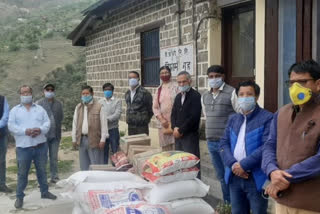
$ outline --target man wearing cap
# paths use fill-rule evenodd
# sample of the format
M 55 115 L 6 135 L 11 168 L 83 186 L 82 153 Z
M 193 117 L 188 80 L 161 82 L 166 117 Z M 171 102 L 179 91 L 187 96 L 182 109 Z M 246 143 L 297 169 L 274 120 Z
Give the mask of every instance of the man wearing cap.
M 47 134 L 46 134 L 49 153 L 50 165 L 51 183 L 55 183 L 59 180 L 57 162 L 58 164 L 58 156 L 59 146 L 61 138 L 61 126 L 63 118 L 63 108 L 62 103 L 55 98 L 55 86 L 51 83 L 44 85 L 43 89 L 44 97 L 36 102 L 39 105 L 43 107 L 46 111 L 50 120 L 50 128 Z

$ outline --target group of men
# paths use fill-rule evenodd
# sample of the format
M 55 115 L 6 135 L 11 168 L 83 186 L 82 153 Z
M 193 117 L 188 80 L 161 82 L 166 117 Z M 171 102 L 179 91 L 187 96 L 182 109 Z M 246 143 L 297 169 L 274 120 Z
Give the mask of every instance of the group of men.
M 318 125 L 320 110 L 320 65 L 312 60 L 302 62 L 294 64 L 289 68 L 287 85 L 292 103 L 285 105 L 273 114 L 261 108 L 257 103 L 260 93 L 260 88 L 254 81 L 244 81 L 235 89 L 224 83 L 224 69 L 220 66 L 211 66 L 208 70 L 208 82 L 209 90 L 202 95 L 202 103 L 204 114 L 206 118 L 206 136 L 208 143 L 208 147 L 217 176 L 221 183 L 224 201 L 231 204 L 233 214 L 245 214 L 249 213 L 258 214 L 267 213 L 268 201 L 266 197 L 270 196 L 276 200 L 276 214 L 320 214 L 319 200 L 320 196 L 320 129 Z
M 176 79 L 180 93 L 174 99 L 171 116 L 171 126 L 175 140 L 175 149 L 192 153 L 200 157 L 199 144 L 199 127 L 202 110 L 206 120 L 206 136 L 209 153 L 222 189 L 224 201 L 230 203 L 234 214 L 250 213 L 257 214 L 267 213 L 268 201 L 266 197 L 270 196 L 277 201 L 276 213 L 304 213 L 309 214 L 320 213 L 320 205 L 316 199 L 320 199 L 320 126 L 316 123 L 320 123 L 320 65 L 311 60 L 293 64 L 289 70 L 289 92 L 292 103 L 286 105 L 273 114 L 262 108 L 257 103 L 260 93 L 260 87 L 253 81 L 242 81 L 236 89 L 225 83 L 225 72 L 222 66 L 215 65 L 208 68 L 208 89 L 201 95 L 191 87 L 192 79 L 188 72 L 180 72 Z M 31 86 L 22 86 L 19 91 L 21 102 L 9 112 L 9 106 L 5 97 L 0 96 L 0 191 L 7 192 L 11 191 L 5 184 L 5 159 L 6 145 L 5 140 L 7 123 L 10 132 L 15 136 L 18 171 L 18 179 L 15 208 L 22 208 L 24 193 L 28 180 L 28 174 L 32 161 L 35 165 L 42 198 L 57 199 L 48 190 L 46 167 L 49 150 L 51 182 L 56 183 L 59 178 L 57 172 L 57 157 L 61 135 L 61 125 L 63 118 L 62 104 L 54 98 L 55 86 L 47 83 L 43 88 L 45 97 L 34 104 Z M 72 141 L 74 147 L 79 147 L 80 170 L 88 170 L 91 164 L 107 164 L 109 157 L 109 146 L 113 154 L 119 150 L 119 122 L 122 110 L 122 101 L 114 96 L 114 86 L 109 82 L 102 86 L 104 98 L 96 101 L 92 87 L 88 86 L 83 87 L 81 93 L 81 101 L 75 108 L 72 129 Z M 139 84 L 140 77 L 138 72 L 132 71 L 128 75 L 129 90 L 124 94 L 127 106 L 126 117 L 129 135 L 149 133 L 148 125 L 153 115 L 152 108 L 152 95 Z

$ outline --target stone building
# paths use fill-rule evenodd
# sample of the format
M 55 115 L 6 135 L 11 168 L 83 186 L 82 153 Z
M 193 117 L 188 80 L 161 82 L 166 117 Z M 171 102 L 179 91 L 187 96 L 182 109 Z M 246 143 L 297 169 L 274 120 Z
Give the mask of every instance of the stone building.
M 101 86 L 106 82 L 110 82 L 115 85 L 115 96 L 123 98 L 128 86 L 128 72 L 133 70 L 141 72 L 141 84 L 153 94 L 160 81 L 158 74 L 159 67 L 165 64 L 171 65 L 175 75 L 178 71 L 186 70 L 192 74 L 193 80 L 193 86 L 201 92 L 207 89 L 206 71 L 209 65 L 222 64 L 227 72 L 226 81 L 235 87 L 241 81 L 247 79 L 253 79 L 260 85 L 261 89 L 259 104 L 273 112 L 289 101 L 288 92 L 284 82 L 287 78 L 287 71 L 291 63 L 309 58 L 320 59 L 320 43 L 318 39 L 320 31 L 320 5 L 317 0 L 167 0 L 101 0 L 84 11 L 84 19 L 68 37 L 75 46 L 85 46 L 86 57 L 87 79 L 88 84 L 93 86 L 97 96 L 103 96 Z M 219 188 L 218 182 L 212 179 L 212 169 L 204 140 L 201 144 L 203 154 L 202 161 L 203 180 L 212 186 L 214 190 Z M 218 193 L 213 191 L 212 195 L 222 197 Z M 124 113 L 121 120 L 125 120 Z M 151 126 L 155 126 L 153 120 Z

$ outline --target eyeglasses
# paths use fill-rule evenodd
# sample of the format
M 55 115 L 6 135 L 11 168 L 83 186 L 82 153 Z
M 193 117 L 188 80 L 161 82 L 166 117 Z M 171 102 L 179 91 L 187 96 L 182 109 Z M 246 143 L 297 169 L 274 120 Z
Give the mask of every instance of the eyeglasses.
M 295 83 L 299 83 L 301 85 L 305 85 L 308 81 L 315 80 L 313 79 L 302 79 L 300 80 L 289 80 L 285 81 L 286 86 L 289 87 L 293 85 Z

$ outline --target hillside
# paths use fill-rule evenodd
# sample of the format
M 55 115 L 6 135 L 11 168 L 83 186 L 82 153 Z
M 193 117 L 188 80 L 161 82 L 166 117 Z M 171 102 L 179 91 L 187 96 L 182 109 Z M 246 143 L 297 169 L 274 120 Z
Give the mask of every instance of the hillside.
M 65 38 L 83 18 L 80 12 L 95 2 L 97 0 L 0 0 L 0 94 L 6 95 L 11 106 L 16 105 L 19 101 L 19 97 L 16 90 L 23 84 L 29 84 L 36 86 L 47 77 L 49 73 L 59 68 L 63 68 L 68 64 L 72 65 L 79 59 L 79 55 L 84 49 L 72 46 L 70 41 Z M 83 71 L 79 72 L 84 75 Z

